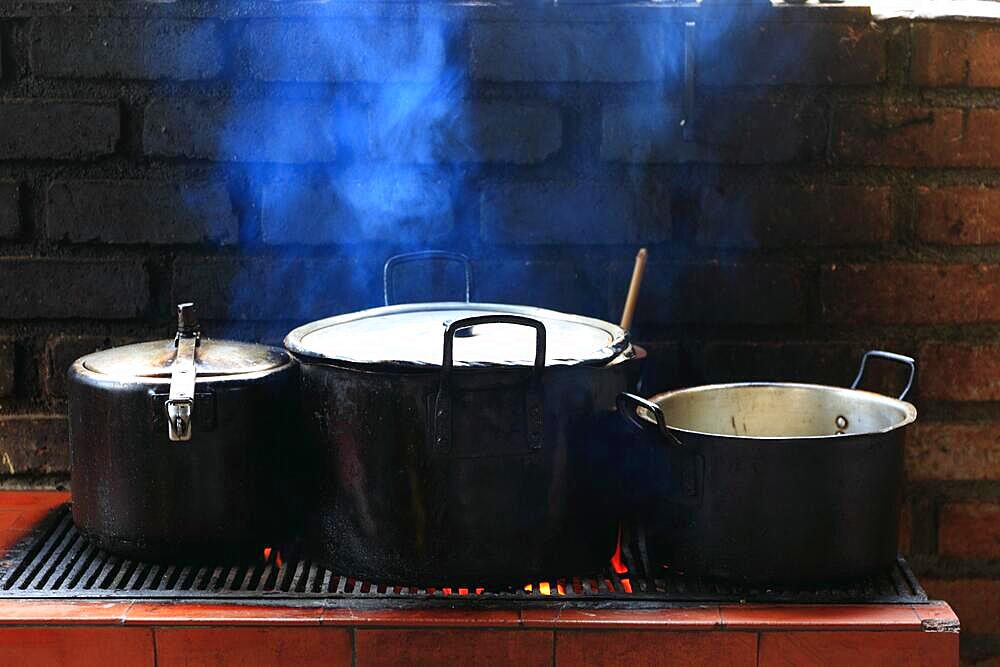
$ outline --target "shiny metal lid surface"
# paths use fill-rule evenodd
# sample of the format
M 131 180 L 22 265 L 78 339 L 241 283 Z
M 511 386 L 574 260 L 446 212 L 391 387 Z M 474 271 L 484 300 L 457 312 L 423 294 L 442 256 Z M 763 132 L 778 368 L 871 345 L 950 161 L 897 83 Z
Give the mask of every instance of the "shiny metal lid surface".
M 278 348 L 250 343 L 202 338 L 197 346 L 195 354 L 195 369 L 200 380 L 209 375 L 215 377 L 260 372 L 286 365 L 290 362 L 290 357 L 285 351 Z M 169 378 L 176 351 L 174 340 L 158 340 L 119 347 L 93 353 L 79 360 L 88 371 L 117 378 L 144 377 Z
M 493 315 L 514 315 L 538 321 L 545 327 L 546 366 L 573 365 L 598 365 L 608 362 L 629 348 L 628 335 L 620 327 L 604 321 L 534 307 L 500 304 L 453 302 L 436 302 L 387 306 L 329 318 L 301 326 L 288 334 L 284 346 L 294 354 L 314 359 L 358 365 L 398 365 L 414 367 L 441 366 L 445 332 L 450 324 L 460 319 Z M 528 326 L 506 323 L 486 323 L 456 332 L 454 340 L 454 366 L 459 367 L 504 366 L 532 366 L 535 360 L 536 330 Z

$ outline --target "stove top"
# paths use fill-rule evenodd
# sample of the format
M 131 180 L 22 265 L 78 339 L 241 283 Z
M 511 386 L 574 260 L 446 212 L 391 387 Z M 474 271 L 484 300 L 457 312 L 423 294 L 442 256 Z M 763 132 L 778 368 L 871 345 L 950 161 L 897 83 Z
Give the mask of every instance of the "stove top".
M 372 583 L 337 574 L 306 560 L 282 560 L 275 550 L 262 555 L 260 561 L 230 564 L 155 564 L 121 558 L 97 548 L 80 535 L 71 519 L 68 503 L 54 509 L 35 529 L 7 552 L 0 564 L 0 598 L 145 599 L 271 600 L 312 602 L 335 599 L 403 601 L 442 600 L 469 606 L 511 603 L 534 605 L 566 604 L 601 605 L 612 603 L 708 603 L 729 602 L 913 604 L 927 602 L 927 596 L 902 557 L 891 571 L 844 585 L 807 588 L 739 586 L 676 573 L 648 559 L 641 531 L 626 531 L 621 558 L 626 573 L 609 566 L 605 572 L 592 576 L 570 576 L 508 588 L 420 588 Z

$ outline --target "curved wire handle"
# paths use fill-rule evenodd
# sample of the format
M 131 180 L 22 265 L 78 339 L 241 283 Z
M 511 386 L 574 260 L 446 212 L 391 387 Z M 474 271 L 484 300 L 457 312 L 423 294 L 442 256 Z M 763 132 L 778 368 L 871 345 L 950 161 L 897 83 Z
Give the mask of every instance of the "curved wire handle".
M 462 265 L 465 273 L 465 302 L 471 302 L 471 262 L 465 254 L 438 250 L 426 250 L 400 254 L 391 257 L 385 262 L 383 272 L 383 289 L 384 303 L 387 307 L 394 301 L 390 285 L 393 271 L 401 264 L 414 261 L 427 260 L 440 260 L 451 261 Z
M 908 380 L 902 392 L 898 397 L 898 400 L 903 400 L 910 390 L 914 381 L 916 364 L 913 358 L 900 354 L 878 350 L 870 350 L 863 355 L 857 375 L 850 389 L 856 389 L 862 381 L 867 361 L 870 357 L 881 358 L 903 364 L 909 366 L 910 370 Z

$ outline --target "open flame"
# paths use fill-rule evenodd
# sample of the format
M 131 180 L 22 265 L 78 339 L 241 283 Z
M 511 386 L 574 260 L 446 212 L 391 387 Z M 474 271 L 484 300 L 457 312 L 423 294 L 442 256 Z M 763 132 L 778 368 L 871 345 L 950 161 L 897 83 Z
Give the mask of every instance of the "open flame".
M 284 563 L 281 553 L 274 549 L 275 557 L 275 563 L 279 569 L 280 568 L 283 567 Z M 272 551 L 272 547 L 265 547 L 263 550 L 263 557 L 265 561 L 270 560 Z

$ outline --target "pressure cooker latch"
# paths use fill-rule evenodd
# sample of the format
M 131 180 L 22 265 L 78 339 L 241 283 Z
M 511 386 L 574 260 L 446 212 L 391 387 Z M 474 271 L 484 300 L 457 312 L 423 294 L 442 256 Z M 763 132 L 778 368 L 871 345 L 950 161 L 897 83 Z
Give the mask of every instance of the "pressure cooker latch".
M 169 440 L 176 442 L 191 440 L 191 429 L 194 407 L 194 397 L 196 378 L 196 350 L 200 342 L 200 330 L 193 303 L 182 303 L 177 306 L 178 327 L 174 341 L 176 352 L 171 367 L 171 376 L 169 397 L 165 404 L 167 419 Z

